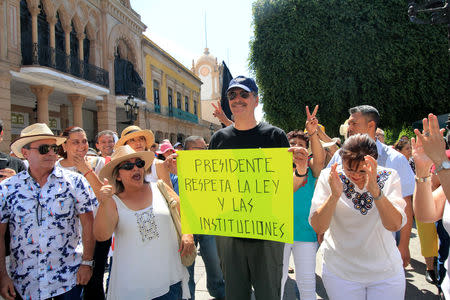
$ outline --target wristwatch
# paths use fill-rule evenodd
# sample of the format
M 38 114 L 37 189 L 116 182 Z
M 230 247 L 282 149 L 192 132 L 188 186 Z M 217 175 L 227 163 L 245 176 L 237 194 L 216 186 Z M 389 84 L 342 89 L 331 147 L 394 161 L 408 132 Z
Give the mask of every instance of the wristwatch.
M 441 165 L 436 166 L 435 172 L 436 174 L 441 171 L 444 170 L 449 170 L 450 168 L 450 161 L 448 160 L 444 161 L 440 164 Z
M 94 260 L 82 260 L 81 265 L 89 266 L 89 267 L 93 268 L 95 264 Z
M 373 200 L 376 201 L 380 200 L 384 195 L 383 191 L 381 190 L 383 189 L 379 189 L 380 191 L 380 193 L 378 197 L 373 197 Z

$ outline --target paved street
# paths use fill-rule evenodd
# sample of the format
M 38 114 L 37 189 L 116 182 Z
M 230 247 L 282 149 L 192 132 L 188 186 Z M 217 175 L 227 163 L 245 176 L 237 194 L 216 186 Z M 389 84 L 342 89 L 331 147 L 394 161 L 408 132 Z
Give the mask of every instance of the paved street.
M 413 228 L 410 245 L 411 257 L 411 264 L 407 267 L 406 272 L 407 285 L 406 286 L 406 295 L 405 299 L 410 300 L 420 299 L 431 300 L 438 299 L 437 292 L 437 288 L 426 281 L 424 276 L 425 272 L 425 263 L 423 258 L 420 253 L 420 248 L 419 239 L 417 234 L 417 230 Z M 207 300 L 212 299 L 208 293 L 206 287 L 206 275 L 202 259 L 199 255 L 196 260 L 195 271 L 195 280 L 197 284 L 196 289 L 196 300 Z M 321 280 L 322 266 L 321 254 L 319 250 L 316 263 L 316 283 L 317 299 L 328 299 Z M 295 273 L 290 275 L 290 277 L 287 282 L 283 300 L 294 300 L 299 299 L 298 292 L 296 292 L 295 277 Z M 291 256 L 291 266 L 294 267 L 293 260 Z

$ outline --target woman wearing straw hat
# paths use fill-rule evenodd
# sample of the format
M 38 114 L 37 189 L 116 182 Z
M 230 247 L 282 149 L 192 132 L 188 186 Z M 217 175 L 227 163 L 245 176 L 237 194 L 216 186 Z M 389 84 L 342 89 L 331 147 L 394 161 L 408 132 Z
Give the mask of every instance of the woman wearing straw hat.
M 105 178 L 99 198 L 99 207 L 94 223 L 94 234 L 97 240 L 108 240 L 114 232 L 115 238 L 114 262 L 108 292 L 108 299 L 157 299 L 178 300 L 182 298 L 189 298 L 189 291 L 187 283 L 189 277 L 186 269 L 181 263 L 179 250 L 182 255 L 194 249 L 193 235 L 183 235 L 180 250 L 178 246 L 177 234 L 166 201 L 160 192 L 155 182 L 145 183 L 145 172 L 152 165 L 154 158 L 153 152 L 149 151 L 136 152 L 129 146 L 119 146 L 113 154 L 109 163 L 100 171 L 100 178 Z
M 141 151 L 149 151 L 154 142 L 154 136 L 152 130 L 144 130 L 137 126 L 132 125 L 127 127 L 123 130 L 121 134 L 121 138 L 116 142 L 114 149 L 124 145 L 128 145 L 134 150 L 138 152 Z M 155 182 L 159 179 L 161 179 L 168 185 L 172 188 L 172 184 L 170 178 L 169 171 L 164 162 L 158 159 L 154 159 L 149 171 L 146 175 L 146 181 L 151 182 Z

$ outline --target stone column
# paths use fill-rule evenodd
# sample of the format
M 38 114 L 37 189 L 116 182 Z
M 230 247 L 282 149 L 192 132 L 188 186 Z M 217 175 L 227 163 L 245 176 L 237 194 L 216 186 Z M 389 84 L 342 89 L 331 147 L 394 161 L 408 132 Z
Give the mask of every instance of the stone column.
M 85 34 L 83 33 L 78 33 L 77 36 L 79 43 L 79 60 L 82 61 L 84 60 L 84 44 Z
M 49 95 L 53 92 L 54 88 L 44 85 L 37 85 L 33 86 L 30 86 L 31 92 L 36 96 L 37 102 L 37 122 L 39 123 L 43 123 L 48 124 L 49 122 L 49 118 L 48 99 Z
M 68 127 L 69 127 L 69 118 L 68 105 L 64 104 L 61 104 L 60 109 L 60 115 L 61 127 L 63 130 Z
M 65 43 L 66 61 L 66 72 L 69 73 L 70 73 L 70 33 L 72 29 L 71 25 L 70 24 L 66 25 L 68 24 L 62 26 L 65 34 Z
M 0 143 L 0 151 L 6 153 L 10 152 L 9 146 L 11 141 L 11 84 L 11 75 L 9 71 L 9 66 L 2 64 L 0 64 L 0 118 L 3 122 L 3 142 Z
M 83 45 L 84 45 L 85 34 L 83 33 L 78 33 L 77 36 L 79 43 L 79 51 L 80 69 L 80 75 L 83 79 L 84 77 L 84 66 L 83 62 L 84 58 L 84 49 Z
M 102 101 L 96 101 L 97 106 L 98 126 L 98 132 L 105 130 L 110 130 L 115 131 L 117 130 L 116 119 L 116 109 L 115 96 L 109 95 L 104 95 Z
M 145 105 L 140 105 L 139 108 L 137 119 L 134 124 L 135 125 L 139 126 L 141 128 L 147 128 L 146 123 L 146 114 L 145 109 L 146 109 Z
M 29 8 L 30 13 L 32 17 L 32 48 L 33 46 L 32 53 L 32 63 L 34 64 L 38 64 L 38 28 L 37 17 L 39 13 L 39 7 L 35 6 Z
M 77 94 L 69 94 L 68 96 L 67 94 L 68 100 L 72 103 L 73 109 L 73 118 L 74 126 L 80 127 L 83 128 L 82 105 L 86 100 L 86 96 Z
M 55 43 L 55 25 L 57 21 L 57 18 L 53 16 L 51 17 L 47 17 L 47 19 L 49 26 L 50 47 L 50 63 L 52 67 L 55 67 L 56 65 Z

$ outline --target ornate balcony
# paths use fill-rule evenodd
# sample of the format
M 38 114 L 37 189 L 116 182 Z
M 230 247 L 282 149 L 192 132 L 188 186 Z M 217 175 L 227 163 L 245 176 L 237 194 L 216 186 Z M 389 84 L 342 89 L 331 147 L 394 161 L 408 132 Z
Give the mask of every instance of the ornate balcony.
M 35 65 L 43 66 L 55 69 L 61 72 L 66 73 L 93 83 L 109 88 L 109 76 L 108 71 L 80 60 L 78 58 L 71 56 L 67 56 L 63 51 L 46 46 L 37 44 L 33 44 L 32 59 L 31 63 L 26 59 L 23 60 L 23 65 L 28 66 L 37 66 Z

